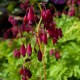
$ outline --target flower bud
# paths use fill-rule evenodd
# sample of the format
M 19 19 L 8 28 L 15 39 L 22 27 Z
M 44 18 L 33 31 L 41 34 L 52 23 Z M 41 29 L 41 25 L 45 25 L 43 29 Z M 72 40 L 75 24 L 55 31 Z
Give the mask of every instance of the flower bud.
M 45 44 L 47 44 L 47 34 L 45 33 L 43 33 L 42 38 L 42 42 Z
M 51 13 L 49 9 L 45 10 L 42 10 L 41 14 L 42 16 L 42 18 L 45 23 L 49 23 L 49 22 L 53 21 L 53 18 Z
M 39 61 L 42 61 L 42 53 L 39 49 L 38 54 L 37 56 Z
M 60 58 L 60 55 L 58 51 L 56 51 L 55 54 L 55 58 L 58 59 Z
M 32 53 L 32 49 L 31 44 L 28 44 L 27 47 L 27 53 L 30 57 Z
M 21 53 L 24 58 L 26 54 L 26 50 L 24 44 L 22 44 L 20 49 L 20 53 Z
M 47 34 L 43 32 L 44 33 L 40 33 L 39 37 L 40 35 L 40 38 L 41 42 L 44 42 L 42 43 L 47 44 Z
M 29 25 L 30 23 L 31 25 L 34 21 L 34 14 L 33 7 L 30 7 L 29 10 L 27 17 Z
M 16 49 L 15 48 L 13 55 L 15 56 L 13 57 L 20 58 L 20 51 Z

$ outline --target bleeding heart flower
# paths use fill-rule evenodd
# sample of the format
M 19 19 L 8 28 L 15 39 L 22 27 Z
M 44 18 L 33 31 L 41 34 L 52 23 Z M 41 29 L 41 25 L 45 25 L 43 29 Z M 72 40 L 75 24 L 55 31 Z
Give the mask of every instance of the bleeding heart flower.
M 26 50 L 24 44 L 22 44 L 20 48 L 20 53 L 21 53 L 24 58 L 26 54 Z
M 61 58 L 60 57 L 59 51 L 55 51 L 55 58 L 57 59 Z
M 26 79 L 31 78 L 32 75 L 30 70 L 24 67 L 22 68 L 21 68 L 19 73 L 20 73 L 21 76 L 22 74 L 22 79 L 24 80 L 28 80 Z
M 16 49 L 15 49 L 13 53 L 14 57 L 19 58 L 20 58 L 20 51 Z
M 43 21 L 46 23 L 52 22 L 53 20 L 53 18 L 50 10 L 48 9 L 46 10 L 42 10 L 41 14 L 42 16 Z
M 33 23 L 35 19 L 34 18 L 34 13 L 32 5 L 29 9 L 28 16 L 27 14 L 28 23 L 31 24 Z
M 39 37 L 40 37 L 41 42 L 44 42 L 42 43 L 47 44 L 47 34 L 45 32 L 41 32 L 43 33 L 40 33 Z
M 27 50 L 26 50 L 28 55 L 31 56 L 32 52 L 32 49 L 31 44 L 28 44 L 27 46 Z

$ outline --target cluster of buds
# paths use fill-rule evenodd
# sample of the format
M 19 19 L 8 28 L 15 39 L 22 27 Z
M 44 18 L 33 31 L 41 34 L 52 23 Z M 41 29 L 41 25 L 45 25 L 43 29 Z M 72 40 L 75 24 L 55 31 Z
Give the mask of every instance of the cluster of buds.
M 28 56 L 31 56 L 32 53 L 32 49 L 31 44 L 28 44 L 26 48 L 24 44 L 22 44 L 20 48 L 21 49 L 16 50 L 18 49 L 15 49 L 13 55 L 15 56 L 13 57 L 20 58 L 20 54 L 21 55 L 24 57 L 25 57 L 27 52 Z

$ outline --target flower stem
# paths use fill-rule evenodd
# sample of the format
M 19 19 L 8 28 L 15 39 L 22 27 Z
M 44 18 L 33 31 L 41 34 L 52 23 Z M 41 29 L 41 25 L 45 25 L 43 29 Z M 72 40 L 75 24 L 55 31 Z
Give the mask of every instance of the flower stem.
M 42 48 L 42 44 L 39 37 L 38 38 L 38 44 L 40 48 L 40 50 L 42 53 L 42 60 L 44 71 L 44 80 L 46 80 L 46 67 L 44 57 L 44 50 Z M 40 25 L 42 20 L 42 16 L 37 27 L 37 36 L 39 36 Z

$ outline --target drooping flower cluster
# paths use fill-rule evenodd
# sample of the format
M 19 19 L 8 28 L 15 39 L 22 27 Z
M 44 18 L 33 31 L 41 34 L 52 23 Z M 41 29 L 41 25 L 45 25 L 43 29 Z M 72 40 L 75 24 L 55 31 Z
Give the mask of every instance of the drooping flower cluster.
M 62 38 L 62 32 L 61 28 L 57 29 L 59 28 L 56 28 L 56 25 L 53 21 L 53 17 L 49 9 L 47 10 L 42 10 L 42 18 L 44 22 L 44 27 L 48 33 L 51 38 L 52 38 L 53 43 L 54 45 L 61 36 Z M 46 36 L 45 34 L 45 39 L 47 40 Z M 46 41 L 46 42 L 47 42 L 48 41 Z
M 31 44 L 27 44 L 27 46 L 26 48 L 24 44 L 22 44 L 20 48 L 21 49 L 16 50 L 18 49 L 15 49 L 13 55 L 15 56 L 13 57 L 20 58 L 20 56 L 21 54 L 24 58 L 26 56 L 26 52 L 28 56 L 31 56 L 32 52 L 32 49 Z
M 35 9 L 33 5 L 32 5 L 28 7 L 28 1 L 25 7 L 25 5 L 21 7 L 27 10 L 25 16 L 24 14 L 23 22 L 19 30 L 20 30 L 21 34 L 25 31 L 25 32 L 29 33 L 29 32 L 36 37 L 36 44 L 38 44 L 39 48 L 37 52 L 36 47 L 34 44 L 35 49 L 34 47 L 34 52 L 37 53 L 38 62 L 39 61 L 41 62 L 42 61 L 44 57 L 43 56 L 43 50 L 42 52 L 41 47 L 42 43 L 46 45 L 47 45 L 48 41 L 48 38 L 51 38 L 54 45 L 55 44 L 56 44 L 60 37 L 61 39 L 62 35 L 62 31 L 61 28 L 57 28 L 55 22 L 53 20 L 53 16 L 50 10 L 51 9 L 46 9 L 46 8 L 41 10 L 41 15 L 38 16 L 43 18 L 40 19 L 40 20 L 42 19 L 41 23 L 38 18 L 34 11 L 34 9 Z M 25 57 L 27 53 L 28 56 L 31 56 L 32 52 L 32 47 L 30 43 L 28 43 L 26 47 L 23 43 L 20 48 L 21 49 L 15 49 L 14 52 L 14 57 L 20 58 L 21 54 L 24 58 Z M 31 74 L 30 70 L 24 67 L 22 67 L 21 71 L 20 69 L 20 74 L 22 78 L 22 80 L 28 80 L 28 78 L 30 78 L 32 74 Z M 52 51 L 54 50 L 50 51 L 50 55 L 52 55 L 54 51 L 55 53 L 55 58 L 58 59 L 60 58 L 60 55 L 58 51 L 56 50 Z M 37 24 L 34 24 L 38 22 L 39 20 L 39 24 L 39 28 L 37 31 L 36 28 L 33 26 Z M 28 59 L 25 60 L 25 62 L 32 60 L 28 58 Z M 40 25 L 40 24 L 44 24 L 42 25 Z

